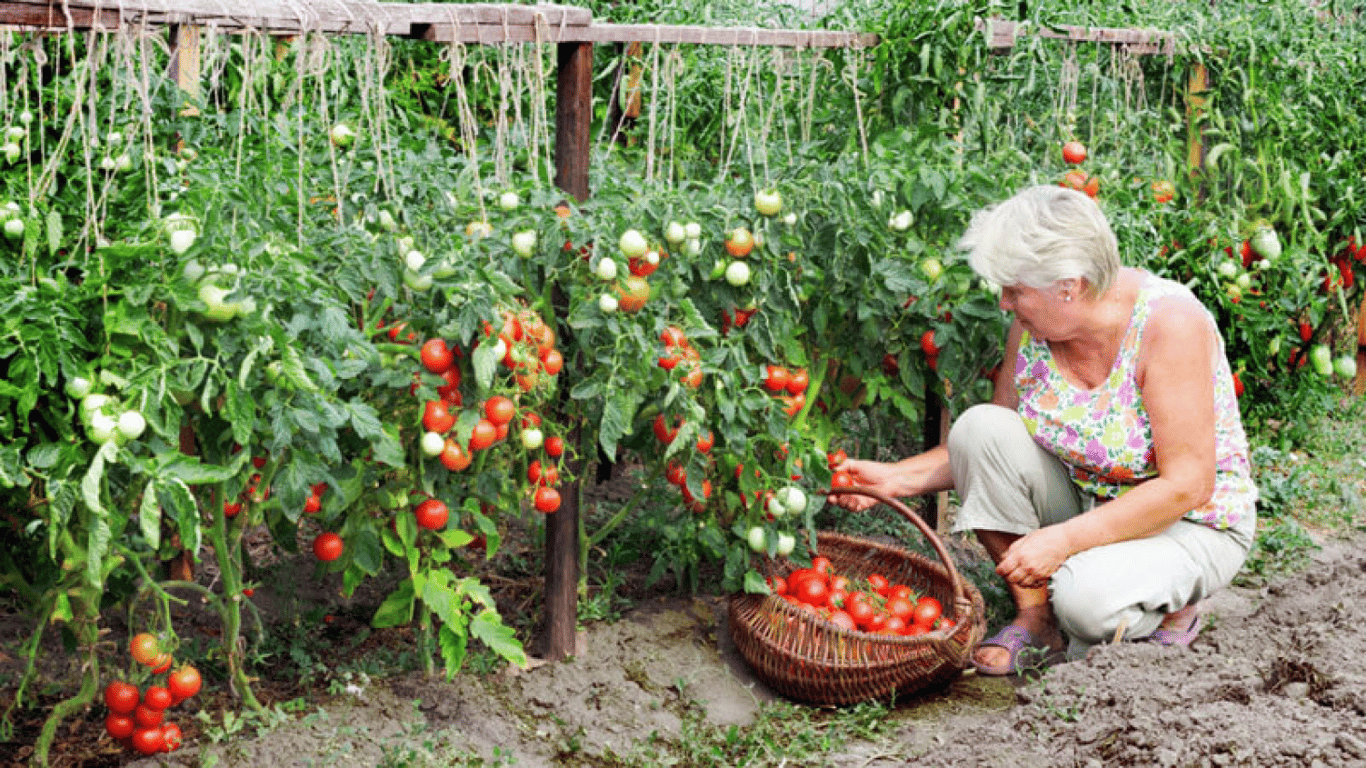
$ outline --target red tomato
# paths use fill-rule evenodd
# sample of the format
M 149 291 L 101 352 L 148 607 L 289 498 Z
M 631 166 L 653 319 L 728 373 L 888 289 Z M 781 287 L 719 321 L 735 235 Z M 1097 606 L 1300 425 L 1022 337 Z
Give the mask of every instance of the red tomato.
M 138 752 L 144 755 L 151 755 L 159 752 L 163 749 L 165 744 L 164 733 L 161 728 L 149 727 L 136 729 L 132 735 L 132 746 Z
M 1087 151 L 1084 145 L 1078 141 L 1067 141 L 1062 148 L 1062 155 L 1065 162 L 1073 165 L 1083 163 L 1087 156 Z
M 668 427 L 663 414 L 659 414 L 651 425 L 655 436 L 661 443 L 668 444 L 672 442 L 678 431 L 678 425 L 682 419 L 676 420 L 675 425 L 672 429 Z
M 139 633 L 133 637 L 130 643 L 130 653 L 135 661 L 141 664 L 149 666 L 155 663 L 160 653 L 159 642 L 155 636 L 149 633 Z
M 327 490 L 329 486 L 328 482 L 325 481 L 314 484 L 310 487 L 312 494 L 321 497 Z
M 782 392 L 786 389 L 790 375 L 787 369 L 781 366 L 773 365 L 767 365 L 765 372 L 763 382 L 764 387 L 772 392 Z
M 134 719 L 129 715 L 110 712 L 106 718 L 106 731 L 113 739 L 124 739 L 133 735 L 136 725 Z
M 164 717 L 164 709 L 159 709 L 151 707 L 144 703 L 139 705 L 134 709 L 133 718 L 137 725 L 146 728 L 154 727 L 161 724 Z
M 127 715 L 133 712 L 140 700 L 140 695 L 136 686 L 123 681 L 113 681 L 108 684 L 105 690 L 105 703 L 109 710 L 116 714 Z
M 867 629 L 876 611 L 871 604 L 862 599 L 856 599 L 851 596 L 845 600 L 846 610 L 858 627 Z
M 682 329 L 675 326 L 668 326 L 661 334 L 660 338 L 662 343 L 670 347 L 683 345 L 687 343 L 686 337 Z
M 174 723 L 166 723 L 162 726 L 163 736 L 163 746 L 162 751 L 167 752 L 171 752 L 177 749 L 182 745 L 183 739 L 183 735 L 178 725 Z
M 910 587 L 904 584 L 896 584 L 889 587 L 887 595 L 888 598 L 899 597 L 907 599 L 914 603 L 913 591 Z
M 309 496 L 306 500 L 303 509 L 304 513 L 309 514 L 313 514 L 319 512 L 321 508 L 321 498 L 315 494 Z
M 938 600 L 933 597 L 927 595 L 920 598 L 915 605 L 912 616 L 912 621 L 916 624 L 927 628 L 932 627 L 942 614 L 942 607 Z
M 426 341 L 422 346 L 420 352 L 420 358 L 423 365 L 428 371 L 434 374 L 441 374 L 448 370 L 454 361 L 454 357 L 444 340 L 439 338 Z
M 561 502 L 561 498 L 559 492 L 553 488 L 543 486 L 536 489 L 533 500 L 535 509 L 543 513 L 552 513 L 559 509 Z
M 440 374 L 444 384 L 437 388 L 437 393 L 443 401 L 458 407 L 461 399 L 459 389 L 462 379 L 459 368 L 453 366 Z
M 480 419 L 476 424 L 473 430 L 470 441 L 470 448 L 475 451 L 485 449 L 492 445 L 497 439 L 497 427 L 490 421 L 486 419 Z
M 223 510 L 225 517 L 230 518 L 234 517 L 242 510 L 242 505 L 240 502 L 232 501 L 224 501 Z
M 885 620 L 881 628 L 876 631 L 886 634 L 891 634 L 898 635 L 902 633 L 907 625 L 903 619 L 894 615 L 889 615 Z
M 842 470 L 838 470 L 832 474 L 831 485 L 832 488 L 837 488 L 850 487 L 854 485 L 853 479 L 849 472 Z
M 666 480 L 670 483 L 676 486 L 682 486 L 686 483 L 687 475 L 685 468 L 676 461 L 670 461 L 666 469 Z
M 774 593 L 781 596 L 787 594 L 788 590 L 788 581 L 781 576 L 774 576 L 770 577 L 769 582 L 770 587 Z
M 878 594 L 885 597 L 888 591 L 890 585 L 886 577 L 877 573 L 867 576 L 867 581 L 871 589 Z
M 828 576 L 832 573 L 832 562 L 827 558 L 819 555 L 812 558 L 811 565 L 811 570 Z
M 848 454 L 842 449 L 838 449 L 827 454 L 829 468 L 833 470 L 848 460 Z
M 564 361 L 562 353 L 554 349 L 550 349 L 540 356 L 543 370 L 549 375 L 553 376 L 558 374 L 563 369 Z
M 888 598 L 885 604 L 885 609 L 888 614 L 905 622 L 909 621 L 915 609 L 915 605 L 909 600 L 904 597 L 894 597 Z
M 454 426 L 456 419 L 450 412 L 445 402 L 438 400 L 430 400 L 425 405 L 422 420 L 422 426 L 428 431 L 444 434 Z
M 786 383 L 786 391 L 791 395 L 795 396 L 802 395 L 806 390 L 809 384 L 809 378 L 807 372 L 803 369 L 791 372 Z
M 440 458 L 442 465 L 451 471 L 462 471 L 470 466 L 472 459 L 471 455 L 452 438 L 446 439 Z
M 168 676 L 167 686 L 174 702 L 178 703 L 194 696 L 200 691 L 202 684 L 200 673 L 193 666 L 185 666 Z
M 935 342 L 935 331 L 931 328 L 923 333 L 920 340 L 920 345 L 924 353 L 928 356 L 933 357 L 939 355 L 940 349 Z
M 857 625 L 851 614 L 843 610 L 837 610 L 830 613 L 829 620 L 834 624 L 845 631 L 853 631 L 857 629 Z
M 829 593 L 827 582 L 822 578 L 807 578 L 795 586 L 788 587 L 800 601 L 820 608 L 827 604 Z
M 515 415 L 515 406 L 511 400 L 505 396 L 495 396 L 488 399 L 485 404 L 485 414 L 488 420 L 496 426 L 510 423 Z
M 161 674 L 167 671 L 173 662 L 173 656 L 169 653 L 163 652 L 157 656 L 151 665 L 153 674 Z
M 150 709 L 157 710 L 164 710 L 173 704 L 172 694 L 167 688 L 159 686 L 149 686 L 146 690 L 143 697 L 143 704 Z
M 344 552 L 344 543 L 338 534 L 331 532 L 326 532 L 317 536 L 313 543 L 313 551 L 317 559 L 324 562 L 336 561 Z
M 417 505 L 414 511 L 415 518 L 418 525 L 429 530 L 439 530 L 445 526 L 449 518 L 449 512 L 446 504 L 436 499 L 427 499 Z
M 699 452 L 704 453 L 708 453 L 715 445 L 714 435 L 711 431 L 707 431 L 706 433 L 698 437 L 696 445 Z

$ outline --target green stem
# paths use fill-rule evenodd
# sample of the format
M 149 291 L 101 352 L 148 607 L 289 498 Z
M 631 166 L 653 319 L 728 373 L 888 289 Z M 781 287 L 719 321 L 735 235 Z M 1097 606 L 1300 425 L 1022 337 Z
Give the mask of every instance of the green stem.
M 419 648 L 422 656 L 424 673 L 430 677 L 435 675 L 435 664 L 434 659 L 435 649 L 430 608 L 423 601 L 420 605 L 419 622 Z
M 48 755 L 62 721 L 86 708 L 94 701 L 99 685 L 100 670 L 98 655 L 95 650 L 99 637 L 98 619 L 101 590 L 85 585 L 74 592 L 71 602 L 73 611 L 72 628 L 79 646 L 86 657 L 80 688 L 75 695 L 55 705 L 43 726 L 34 748 L 34 765 L 45 766 L 49 764 Z
M 239 553 L 240 535 L 229 547 L 226 517 L 220 514 L 212 516 L 214 521 L 209 532 L 222 579 L 224 599 L 220 605 L 220 615 L 223 627 L 222 638 L 224 656 L 227 663 L 232 688 L 246 706 L 259 713 L 265 709 L 254 695 L 244 668 L 244 654 L 238 642 L 241 631 L 241 567 Z

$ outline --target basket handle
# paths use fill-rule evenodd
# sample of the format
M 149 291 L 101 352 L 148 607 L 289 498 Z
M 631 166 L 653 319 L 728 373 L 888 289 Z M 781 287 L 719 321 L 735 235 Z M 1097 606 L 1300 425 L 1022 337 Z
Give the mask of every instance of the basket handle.
M 827 490 L 828 495 L 858 494 L 870 497 L 894 509 L 915 526 L 934 550 L 939 559 L 947 569 L 954 592 L 955 607 L 959 616 L 966 615 L 972 608 L 963 579 L 940 539 L 929 527 L 922 518 L 901 501 L 870 488 L 862 486 L 849 486 Z

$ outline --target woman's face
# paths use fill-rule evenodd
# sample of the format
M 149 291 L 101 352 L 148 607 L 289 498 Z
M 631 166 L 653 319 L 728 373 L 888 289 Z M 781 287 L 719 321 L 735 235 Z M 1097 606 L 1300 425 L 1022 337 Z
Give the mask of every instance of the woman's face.
M 1072 302 L 1063 301 L 1063 291 L 1056 286 L 1040 289 L 1020 284 L 1002 287 L 999 305 L 1004 311 L 1012 313 L 1034 338 L 1052 340 L 1062 337 L 1071 326 L 1067 319 Z

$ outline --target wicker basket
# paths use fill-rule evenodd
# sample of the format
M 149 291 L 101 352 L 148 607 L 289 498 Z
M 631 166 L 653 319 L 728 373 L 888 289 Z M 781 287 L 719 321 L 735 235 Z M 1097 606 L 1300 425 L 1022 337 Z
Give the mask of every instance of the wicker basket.
M 759 678 L 775 691 L 791 699 L 819 705 L 844 705 L 896 695 L 907 695 L 948 680 L 962 672 L 985 633 L 985 607 L 978 589 L 961 577 L 940 540 L 918 515 L 900 502 L 868 489 L 856 487 L 833 490 L 835 494 L 854 493 L 872 497 L 896 510 L 916 526 L 934 550 L 940 562 L 894 547 L 839 533 L 821 532 L 817 535 L 818 553 L 830 559 L 834 571 L 858 580 L 876 572 L 939 600 L 955 626 L 916 636 L 889 635 L 846 630 L 775 595 L 735 594 L 729 600 L 729 626 L 735 645 Z M 767 575 L 783 575 L 793 568 L 789 561 L 767 561 Z

